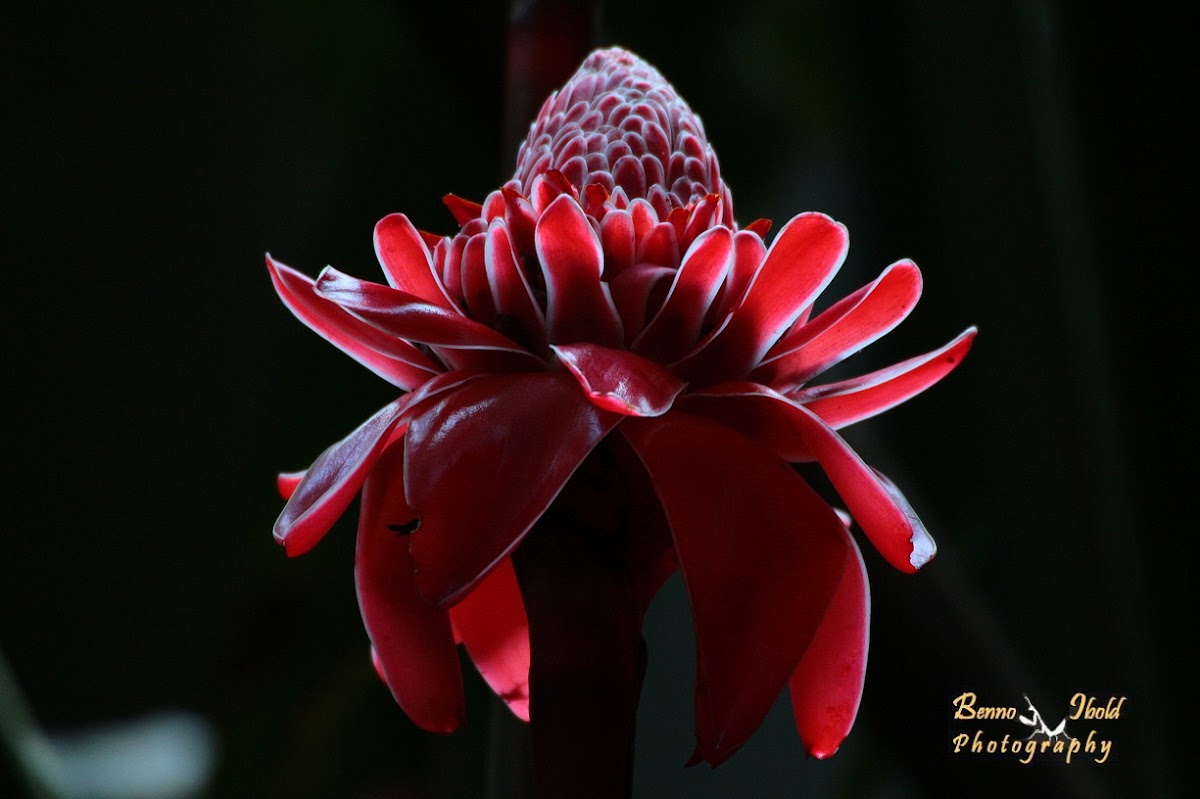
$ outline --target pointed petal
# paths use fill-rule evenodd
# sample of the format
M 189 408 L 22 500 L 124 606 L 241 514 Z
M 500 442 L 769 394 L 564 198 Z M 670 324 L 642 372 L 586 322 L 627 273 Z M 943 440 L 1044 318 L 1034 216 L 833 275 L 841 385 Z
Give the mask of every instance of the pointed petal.
M 788 393 L 789 398 L 802 403 L 835 430 L 874 416 L 900 404 L 940 381 L 962 361 L 969 350 L 977 332 L 972 326 L 942 348 L 875 372 L 845 381 Z
M 274 526 L 274 538 L 286 547 L 289 558 L 301 555 L 315 546 L 352 501 L 373 465 L 399 423 L 412 395 L 405 395 L 386 405 L 345 438 L 325 450 L 309 468 L 289 499 Z
M 418 564 L 417 585 L 423 595 L 445 606 L 454 602 L 511 551 L 556 496 L 584 458 L 622 417 L 599 410 L 585 397 L 574 380 L 566 373 L 528 373 L 480 377 L 442 400 L 411 422 L 406 436 L 407 460 L 405 483 L 409 504 L 421 514 L 421 527 L 412 537 L 412 552 Z
M 721 227 L 708 230 L 697 239 L 676 272 L 674 282 L 663 305 L 634 345 L 635 349 L 647 357 L 660 362 L 671 362 L 684 354 L 697 343 L 706 314 L 733 261 L 733 238 L 728 228 Z
M 902 322 L 915 306 L 921 294 L 921 275 L 912 261 L 899 261 L 889 267 L 873 282 L 843 301 L 836 303 L 817 317 L 785 335 L 751 376 L 754 380 L 783 390 L 791 386 L 802 384 L 877 340 Z
M 420 234 L 404 214 L 395 213 L 386 216 L 377 223 L 374 232 L 375 251 L 390 286 L 447 310 L 457 308 L 435 275 L 429 252 Z
M 920 520 L 899 491 L 869 467 L 837 433 L 808 408 L 766 387 L 751 383 L 731 383 L 705 390 L 703 401 L 684 406 L 702 410 L 708 415 L 716 416 L 769 449 L 783 446 L 807 452 L 818 461 L 846 505 L 851 515 L 881 554 L 896 568 L 908 573 L 915 572 L 935 555 L 936 546 Z
M 551 346 L 555 354 L 577 380 L 589 399 L 601 409 L 632 416 L 658 416 L 669 410 L 674 400 L 686 385 L 663 367 L 626 350 L 617 350 L 592 344 Z
M 629 419 L 620 428 L 648 470 L 672 529 L 677 556 L 691 604 L 697 639 L 697 722 L 699 754 L 715 765 L 733 753 L 761 723 L 813 638 L 849 558 L 843 526 L 829 506 L 785 463 L 729 428 L 701 417 L 677 412 L 653 419 Z
M 680 236 L 680 246 L 686 250 L 691 248 L 694 241 L 703 233 L 718 224 L 721 202 L 721 197 L 716 194 L 708 194 L 692 210 L 685 227 Z
M 483 215 L 483 208 L 481 204 L 470 201 L 451 193 L 443 196 L 443 203 L 451 213 L 460 226 Z
M 390 336 L 315 293 L 315 281 L 273 259 L 268 255 L 266 261 L 274 287 L 287 308 L 309 328 L 376 374 L 399 388 L 410 390 L 442 369 L 438 364 L 407 342 Z
M 547 321 L 549 338 L 552 343 L 571 343 L 589 341 L 609 346 L 618 346 L 622 340 L 621 322 L 602 281 L 603 254 L 599 240 L 577 202 L 568 195 L 559 195 L 539 218 L 535 232 L 536 250 L 545 278 L 547 293 Z
M 748 224 L 741 229 L 756 235 L 761 239 L 765 239 L 772 225 L 771 219 L 759 218 Z
M 695 374 L 709 375 L 742 376 L 751 370 L 785 331 L 800 317 L 832 279 L 844 260 L 848 247 L 848 239 L 845 227 L 820 213 L 806 213 L 793 218 L 777 235 L 739 305 L 733 309 L 729 323 L 720 335 L 714 336 L 705 347 L 682 363 L 680 374 L 689 379 Z
M 395 445 L 384 452 L 364 486 L 355 563 L 356 590 L 363 620 L 374 650 L 377 667 L 399 705 L 418 726 L 430 732 L 449 733 L 460 727 L 464 714 L 464 696 L 458 657 L 447 612 L 431 605 L 419 596 L 413 583 L 413 565 L 407 538 L 398 528 L 412 521 L 416 514 L 405 504 L 402 488 L 403 445 Z
M 542 362 L 511 340 L 492 329 L 460 314 L 426 302 L 408 293 L 352 277 L 327 266 L 316 281 L 317 292 L 323 297 L 339 305 L 390 335 L 451 350 L 489 351 L 501 354 L 496 363 L 514 362 L 529 368 L 538 368 Z
M 480 673 L 496 695 L 505 701 L 514 715 L 525 721 L 529 721 L 529 683 L 530 651 L 528 621 L 520 591 L 510 559 L 506 558 L 462 600 L 449 611 L 456 638 L 463 643 Z
M 870 597 L 867 576 L 861 553 L 851 536 L 843 529 L 851 554 L 848 565 L 811 643 L 789 681 L 789 688 L 797 730 L 809 754 L 819 759 L 824 759 L 835 753 L 853 725 L 861 699 L 867 660 L 870 618 Z

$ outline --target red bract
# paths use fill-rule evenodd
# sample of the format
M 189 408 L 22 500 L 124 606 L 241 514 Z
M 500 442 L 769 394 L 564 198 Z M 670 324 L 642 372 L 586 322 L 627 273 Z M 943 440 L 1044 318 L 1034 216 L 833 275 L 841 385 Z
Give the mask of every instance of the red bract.
M 720 763 L 751 736 L 786 683 L 803 743 L 818 758 L 834 753 L 857 714 L 867 651 L 869 599 L 862 557 L 840 516 L 788 464 L 813 460 L 823 468 L 854 521 L 889 563 L 910 573 L 933 557 L 934 543 L 896 486 L 863 462 L 836 431 L 906 400 L 938 381 L 963 359 L 976 333 L 972 327 L 940 349 L 860 377 L 814 386 L 813 379 L 891 330 L 913 309 L 922 288 L 914 263 L 899 260 L 866 286 L 814 315 L 814 303 L 842 264 L 849 245 L 845 228 L 822 213 L 804 213 L 787 222 L 767 247 L 762 220 L 739 230 L 732 216 L 732 201 L 699 120 L 653 68 L 621 49 L 593 53 L 565 87 L 547 100 L 521 149 L 515 178 L 479 205 L 453 196 L 445 200 L 461 229 L 447 238 L 419 232 L 403 214 L 391 214 L 375 226 L 375 245 L 387 285 L 363 281 L 327 267 L 315 281 L 267 257 L 270 274 L 282 301 L 308 326 L 400 390 L 402 395 L 320 456 L 305 475 L 280 478 L 289 500 L 274 531 L 291 556 L 310 550 L 362 489 L 356 576 L 362 613 L 380 672 L 409 717 L 427 730 L 452 731 L 463 717 L 463 695 L 454 644 L 461 641 L 489 684 L 521 718 L 528 718 L 529 640 L 525 610 L 509 556 L 597 446 L 617 446 L 628 479 L 648 482 L 661 511 L 647 514 L 639 527 L 670 541 L 665 558 L 655 546 L 630 547 L 628 578 L 645 604 L 676 565 L 689 593 L 697 641 L 696 758 Z

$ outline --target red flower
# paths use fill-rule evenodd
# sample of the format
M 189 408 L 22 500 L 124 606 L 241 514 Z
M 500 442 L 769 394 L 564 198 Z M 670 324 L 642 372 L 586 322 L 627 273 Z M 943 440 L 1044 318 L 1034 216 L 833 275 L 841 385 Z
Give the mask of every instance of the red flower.
M 521 149 L 515 178 L 480 205 L 452 196 L 445 199 L 461 230 L 445 238 L 420 232 L 400 213 L 377 224 L 374 245 L 388 285 L 365 282 L 327 267 L 315 281 L 267 257 L 272 280 L 284 303 L 308 326 L 403 392 L 351 434 L 325 451 L 304 475 L 284 475 L 280 488 L 290 499 L 274 529 L 291 556 L 310 550 L 362 489 L 356 575 L 361 610 L 380 672 L 409 717 L 427 730 L 452 731 L 463 717 L 463 695 L 455 644 L 462 642 L 488 682 L 519 717 L 528 718 L 529 640 L 524 606 L 509 557 L 592 450 L 605 441 L 633 453 L 626 470 L 651 486 L 660 510 L 642 528 L 670 528 L 665 559 L 652 546 L 630 556 L 629 574 L 646 601 L 677 564 L 689 594 L 697 638 L 697 757 L 720 763 L 749 737 L 787 683 L 799 732 L 809 752 L 823 758 L 836 750 L 858 712 L 867 648 L 869 599 L 862 558 L 841 517 L 787 464 L 817 461 L 863 532 L 893 567 L 912 573 L 934 555 L 934 543 L 897 488 L 861 460 L 836 431 L 901 403 L 941 379 L 963 359 L 976 332 L 972 327 L 942 348 L 862 377 L 816 386 L 813 379 L 894 328 L 917 303 L 921 274 L 911 261 L 898 261 L 874 281 L 815 315 L 812 307 L 847 255 L 845 227 L 818 212 L 796 215 L 766 246 L 767 221 L 737 228 L 730 196 L 699 120 L 653 68 L 621 49 L 594 52 L 565 87 L 547 100 Z

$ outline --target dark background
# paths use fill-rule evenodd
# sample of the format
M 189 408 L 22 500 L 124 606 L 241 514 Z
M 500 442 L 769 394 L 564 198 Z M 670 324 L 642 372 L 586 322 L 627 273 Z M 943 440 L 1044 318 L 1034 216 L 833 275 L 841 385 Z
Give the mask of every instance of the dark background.
M 927 290 L 909 322 L 852 362 L 861 372 L 938 346 L 971 323 L 982 331 L 966 364 L 928 394 L 847 434 L 860 451 L 902 485 L 940 544 L 939 558 L 914 578 L 894 573 L 867 551 L 874 598 L 871 659 L 859 725 L 831 762 L 806 761 L 782 704 L 747 747 L 719 770 L 681 768 L 691 751 L 691 627 L 679 585 L 669 584 L 647 623 L 651 657 L 639 731 L 638 796 L 1173 796 L 1189 744 L 1194 560 L 1191 395 L 1194 315 L 1185 243 L 1193 226 L 1192 140 L 1184 129 L 1195 96 L 1182 22 L 1148 4 L 1120 12 L 1095 3 L 819 2 L 656 3 L 613 0 L 604 6 L 602 44 L 625 44 L 661 69 L 704 120 L 742 221 L 822 209 L 850 227 L 852 254 L 827 297 L 841 297 L 905 255 L 922 264 Z M 194 711 L 214 725 L 220 754 L 206 797 L 471 797 L 484 793 L 491 700 L 469 670 L 469 728 L 445 740 L 415 731 L 371 673 L 352 589 L 352 519 L 344 520 L 315 552 L 291 562 L 271 540 L 275 471 L 300 468 L 390 398 L 388 387 L 299 325 L 274 298 L 261 257 L 264 250 L 313 275 L 326 263 L 374 280 L 371 227 L 382 214 L 403 209 L 424 230 L 452 229 L 439 197 L 448 192 L 479 200 L 509 176 L 502 131 L 506 10 L 360 0 L 336 4 L 262 0 L 226 6 L 19 7 L 4 12 L 0 46 L 6 460 L 4 546 L 0 553 L 0 646 L 39 723 L 54 733 L 172 708 Z M 1117 743 L 1112 763 L 1064 767 L 950 753 L 951 699 L 966 689 L 990 704 L 1019 705 L 1025 692 L 1053 722 L 1074 692 L 1128 697 L 1119 721 L 1095 724 Z

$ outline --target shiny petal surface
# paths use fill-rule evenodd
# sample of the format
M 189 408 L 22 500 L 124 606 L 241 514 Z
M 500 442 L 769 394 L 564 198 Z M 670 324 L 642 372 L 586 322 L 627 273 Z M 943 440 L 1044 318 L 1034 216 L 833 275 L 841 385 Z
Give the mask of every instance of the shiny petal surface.
M 447 612 L 430 605 L 416 592 L 407 536 L 397 529 L 412 521 L 415 514 L 404 502 L 403 492 L 398 490 L 403 474 L 403 445 L 394 445 L 384 452 L 364 485 L 355 562 L 356 587 L 362 617 L 374 650 L 377 667 L 399 705 L 417 725 L 430 732 L 449 733 L 460 727 L 464 714 L 464 697 L 459 661 Z
M 495 301 L 497 313 L 502 317 L 510 319 L 518 331 L 513 337 L 523 338 L 521 342 L 534 352 L 544 352 L 546 340 L 545 316 L 534 298 L 533 291 L 516 257 L 508 227 L 500 219 L 490 225 L 487 235 L 484 254 L 488 278 Z
M 750 284 L 741 303 L 733 309 L 729 325 L 694 356 L 689 358 L 682 374 L 687 377 L 696 372 L 707 376 L 713 374 L 734 378 L 744 376 L 767 352 L 774 343 L 805 310 L 828 284 L 841 266 L 848 249 L 848 237 L 844 226 L 820 213 L 806 213 L 793 218 L 777 235 Z
M 734 261 L 725 282 L 710 315 L 709 321 L 713 322 L 722 319 L 740 303 L 754 275 L 758 270 L 766 254 L 766 247 L 761 236 L 744 230 L 734 234 Z
M 388 335 L 315 293 L 315 281 L 267 255 L 267 265 L 275 289 L 287 308 L 309 328 L 383 379 L 402 389 L 411 389 L 442 369 L 438 364 L 407 342 Z
M 384 217 L 376 225 L 374 233 L 375 252 L 390 286 L 427 302 L 448 310 L 456 307 L 435 275 L 429 253 L 420 234 L 404 214 L 395 213 Z
M 831 427 L 809 409 L 770 389 L 753 383 L 742 382 L 706 389 L 705 398 L 709 403 L 719 398 L 728 405 L 720 411 L 721 418 L 769 448 L 779 446 L 772 438 L 780 435 L 789 447 L 801 448 L 819 462 L 845 503 L 851 515 L 881 554 L 895 567 L 912 574 L 934 556 L 937 548 L 924 526 L 898 490 L 878 476 Z M 705 414 L 716 413 L 710 405 Z
M 794 423 L 795 410 L 787 403 L 770 402 L 763 399 L 763 386 L 745 381 L 734 381 L 687 393 L 676 402 L 678 408 L 722 423 L 736 430 L 785 461 L 791 463 L 809 462 L 815 459 L 808 440 Z
M 833 754 L 852 728 L 861 699 L 867 662 L 870 618 L 870 597 L 866 571 L 861 553 L 848 532 L 843 529 L 851 554 L 848 565 L 811 643 L 789 681 L 789 689 L 797 730 L 809 754 L 823 760 Z
M 642 331 L 647 322 L 651 309 L 660 306 L 674 278 L 675 270 L 668 267 L 646 264 L 640 264 L 619 274 L 610 285 L 611 295 L 625 328 L 626 343 L 631 344 Z
M 669 410 L 674 400 L 686 385 L 662 366 L 625 350 L 618 350 L 591 344 L 551 346 L 555 354 L 577 380 L 589 399 L 601 409 L 631 416 L 658 416 Z
M 568 195 L 560 195 L 549 206 L 538 221 L 535 233 L 536 251 L 544 273 L 547 292 L 547 323 L 550 343 L 572 343 L 588 341 L 608 346 L 617 346 L 623 341 L 621 323 L 605 285 L 600 282 L 603 266 L 603 254 L 599 239 L 576 201 Z
M 460 269 L 462 290 L 467 312 L 470 318 L 487 326 L 493 325 L 496 315 L 496 305 L 490 282 L 484 253 L 485 249 L 485 234 L 477 234 L 470 237 L 464 249 Z
M 504 353 L 496 359 L 497 364 L 512 361 L 536 368 L 541 362 L 515 342 L 492 329 L 460 314 L 423 301 L 413 295 L 378 284 L 363 281 L 327 267 L 317 280 L 317 291 L 323 297 L 334 302 L 390 335 L 443 348 Z
M 405 395 L 382 408 L 348 436 L 325 450 L 309 468 L 294 490 L 274 526 L 274 538 L 285 546 L 289 556 L 294 557 L 302 554 L 314 547 L 352 501 L 409 404 L 411 395 Z
M 728 228 L 714 228 L 699 236 L 680 264 L 665 302 L 634 345 L 635 350 L 656 361 L 671 362 L 681 356 L 697 342 L 708 309 L 727 275 L 733 260 L 733 237 Z
M 835 430 L 874 416 L 902 403 L 941 380 L 964 359 L 978 331 L 973 327 L 965 331 L 944 347 L 864 376 L 788 394 L 790 398 L 802 403 Z
M 517 580 L 510 560 L 506 558 L 459 603 L 450 609 L 450 617 L 456 638 L 464 644 L 473 662 L 494 693 L 505 701 L 514 715 L 525 721 L 529 721 L 529 685 L 530 651 L 528 621 Z
M 835 514 L 790 467 L 752 442 L 721 424 L 685 413 L 674 413 L 654 419 L 629 419 L 620 428 L 649 472 L 670 524 L 679 563 L 691 603 L 697 642 L 697 710 L 698 755 L 715 765 L 729 757 L 759 726 L 814 637 L 850 557 L 842 524 Z
M 586 398 L 572 377 L 565 373 L 531 373 L 483 377 L 448 395 L 410 423 L 405 439 L 407 452 L 405 487 L 409 504 L 420 513 L 421 527 L 412 537 L 412 553 L 418 564 L 417 585 L 423 595 L 442 605 L 452 604 L 511 551 L 558 493 L 584 458 L 622 417 L 602 411 Z
M 915 306 L 921 294 L 921 277 L 918 268 L 910 261 L 900 261 L 890 266 L 871 284 L 830 308 L 815 318 L 784 336 L 768 355 L 767 359 L 750 375 L 754 380 L 780 389 L 804 383 L 880 338 L 904 320 Z
M 601 236 L 605 257 L 604 270 L 606 279 L 611 279 L 634 265 L 635 243 L 633 223 L 630 213 L 625 210 L 614 210 L 606 214 L 601 223 Z

